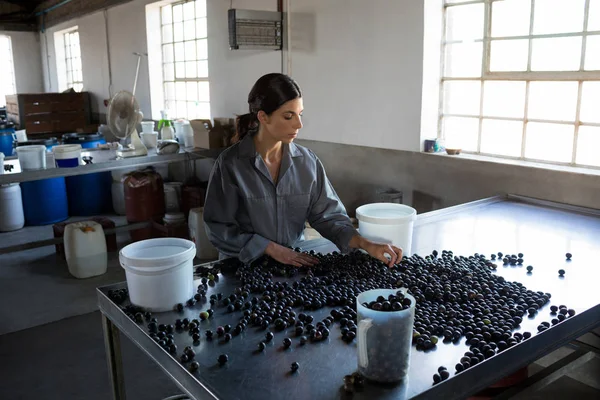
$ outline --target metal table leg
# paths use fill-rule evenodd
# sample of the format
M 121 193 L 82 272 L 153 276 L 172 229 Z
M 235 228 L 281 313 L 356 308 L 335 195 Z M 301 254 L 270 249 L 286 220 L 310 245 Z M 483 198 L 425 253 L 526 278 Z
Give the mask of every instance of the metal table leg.
M 102 321 L 108 370 L 112 393 L 113 400 L 124 400 L 126 399 L 121 351 L 119 329 L 102 313 Z

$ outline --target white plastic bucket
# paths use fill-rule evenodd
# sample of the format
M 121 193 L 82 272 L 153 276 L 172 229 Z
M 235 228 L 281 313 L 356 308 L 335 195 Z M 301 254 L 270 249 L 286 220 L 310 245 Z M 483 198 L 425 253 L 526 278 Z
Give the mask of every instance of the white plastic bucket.
M 62 168 L 77 167 L 80 163 L 81 152 L 82 146 L 78 144 L 67 144 L 65 145 L 58 145 L 53 147 L 52 149 L 57 167 Z
M 184 303 L 194 295 L 193 271 L 193 259 L 196 252 L 195 243 L 188 240 L 176 238 L 161 238 L 140 241 L 124 247 L 119 254 L 119 260 L 121 265 L 125 270 L 130 299 L 133 304 L 150 311 L 159 312 L 170 311 L 179 303 Z
M 20 146 L 16 148 L 17 154 L 22 171 L 31 170 L 38 170 L 46 168 L 46 147 L 43 145 L 31 145 L 29 146 Z
M 362 236 L 373 241 L 391 244 L 402 249 L 404 255 L 408 256 L 412 254 L 411 251 L 413 228 L 414 222 L 416 219 L 416 209 L 405 205 L 394 203 L 373 203 L 364 205 L 356 209 L 356 216 L 359 222 L 359 231 Z
M 0 232 L 7 232 L 17 230 L 23 228 L 25 222 L 24 217 L 24 211 L 22 201 L 22 196 L 20 187 L 18 183 L 12 183 L 14 184 L 0 185 Z
M 143 121 L 139 124 L 141 124 L 143 134 L 144 133 L 152 133 L 154 130 L 154 121 Z

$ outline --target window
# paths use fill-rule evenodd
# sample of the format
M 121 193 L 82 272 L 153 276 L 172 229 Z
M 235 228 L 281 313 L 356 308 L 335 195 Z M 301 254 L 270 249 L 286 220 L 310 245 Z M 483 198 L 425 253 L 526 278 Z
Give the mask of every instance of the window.
M 600 80 L 600 0 L 490 0 L 472 1 L 446 0 L 441 91 L 441 112 L 439 133 L 449 148 L 456 147 L 472 153 L 564 164 L 600 167 Z
M 83 83 L 82 66 L 78 26 L 73 28 L 55 33 L 55 45 L 57 65 L 58 85 L 60 92 L 71 88 L 79 92 L 83 90 Z
M 169 109 L 169 118 L 204 119 L 210 118 L 210 108 L 208 66 L 207 31 L 206 0 L 191 1 L 169 4 L 160 7 L 162 70 L 164 108 Z
M 0 76 L 4 77 L 0 81 L 0 106 L 2 107 L 6 106 L 6 95 L 11 95 L 16 93 L 13 58 L 11 42 L 11 38 L 8 36 L 0 35 L 0 53 L 6 56 L 5 62 L 0 63 Z

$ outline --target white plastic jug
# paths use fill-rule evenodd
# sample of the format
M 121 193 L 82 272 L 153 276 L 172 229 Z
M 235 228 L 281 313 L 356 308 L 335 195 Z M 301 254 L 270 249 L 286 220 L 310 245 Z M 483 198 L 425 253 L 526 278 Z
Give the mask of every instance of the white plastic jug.
M 206 233 L 203 218 L 203 207 L 190 209 L 188 220 L 189 232 L 191 240 L 195 242 L 196 246 L 196 257 L 202 260 L 214 260 L 218 259 L 219 255 L 218 251 L 209 240 Z
M 23 228 L 25 222 L 21 191 L 19 184 L 15 183 L 14 184 L 0 185 L 0 232 L 5 232 L 17 230 Z M 0 157 L 4 154 L 0 153 Z
M 103 274 L 107 271 L 107 251 L 106 240 L 102 225 L 93 221 L 85 221 L 69 224 L 65 227 L 64 238 L 64 243 L 65 253 L 69 271 L 74 277 L 81 279 L 87 278 Z
M 356 208 L 356 216 L 359 222 L 359 231 L 362 236 L 373 241 L 378 242 L 392 244 L 403 250 L 403 255 L 410 256 L 411 252 L 413 228 L 414 223 L 417 214 L 415 209 L 405 205 L 394 203 L 374 203 L 365 205 Z

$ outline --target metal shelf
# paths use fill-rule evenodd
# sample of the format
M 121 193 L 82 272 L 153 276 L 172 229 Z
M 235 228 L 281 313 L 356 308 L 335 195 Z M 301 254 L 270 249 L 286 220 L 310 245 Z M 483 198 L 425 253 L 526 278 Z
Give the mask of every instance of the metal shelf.
M 16 157 L 12 157 L 5 159 L 5 165 L 13 165 L 13 171 L 0 174 L 0 185 L 5 184 L 31 181 L 50 178 L 72 176 L 98 172 L 103 172 L 125 168 L 151 166 L 160 164 L 204 158 L 215 158 L 225 149 L 214 149 L 184 148 L 175 154 L 168 154 L 160 155 L 156 154 L 155 149 L 149 150 L 147 156 L 134 157 L 121 159 L 117 159 L 115 150 L 97 149 L 83 149 L 82 156 L 89 156 L 93 157 L 93 164 L 86 165 L 82 165 L 72 168 L 55 168 L 53 154 L 47 153 L 47 169 L 31 171 L 21 171 L 18 159 Z

